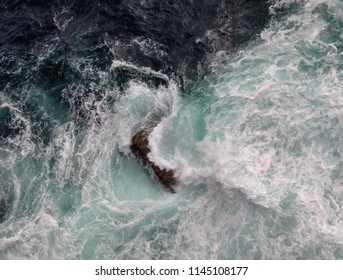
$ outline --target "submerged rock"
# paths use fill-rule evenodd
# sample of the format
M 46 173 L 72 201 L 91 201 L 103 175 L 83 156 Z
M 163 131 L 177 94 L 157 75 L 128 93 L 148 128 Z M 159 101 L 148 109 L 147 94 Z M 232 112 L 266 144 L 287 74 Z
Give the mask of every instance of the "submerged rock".
M 161 168 L 153 162 L 149 160 L 148 155 L 151 151 L 150 149 L 149 142 L 148 138 L 152 130 L 146 129 L 141 129 L 133 135 L 132 139 L 132 143 L 130 147 L 131 151 L 142 161 L 142 163 L 150 169 L 156 177 L 163 185 L 169 192 L 175 193 L 174 187 L 176 184 L 176 179 L 172 170 L 166 170 Z

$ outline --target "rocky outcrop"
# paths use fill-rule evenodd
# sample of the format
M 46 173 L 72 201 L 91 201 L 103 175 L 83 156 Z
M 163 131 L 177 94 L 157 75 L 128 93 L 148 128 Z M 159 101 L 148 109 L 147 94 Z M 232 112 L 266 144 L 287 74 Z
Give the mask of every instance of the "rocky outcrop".
M 132 143 L 130 147 L 131 150 L 135 155 L 143 164 L 145 166 L 150 169 L 160 183 L 170 192 L 175 193 L 174 187 L 176 184 L 176 179 L 172 170 L 166 170 L 161 168 L 153 162 L 149 160 L 148 155 L 150 152 L 149 140 L 148 138 L 151 132 L 151 129 L 141 129 L 133 135 L 132 139 Z

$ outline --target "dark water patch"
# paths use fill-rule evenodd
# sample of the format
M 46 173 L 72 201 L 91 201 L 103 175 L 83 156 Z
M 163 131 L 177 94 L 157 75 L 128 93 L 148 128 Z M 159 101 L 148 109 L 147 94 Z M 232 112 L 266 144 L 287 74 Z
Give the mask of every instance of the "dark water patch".
M 9 207 L 7 202 L 4 198 L 0 198 L 0 223 L 4 222 L 6 218 L 6 215 L 8 211 Z
M 44 112 L 44 107 L 41 109 L 39 100 L 35 98 L 30 98 L 32 99 L 27 100 L 22 107 L 23 113 L 28 119 L 31 125 L 30 129 L 31 133 L 30 137 L 33 142 L 38 144 L 39 142 L 45 146 L 50 143 L 53 136 L 54 128 L 53 119 L 49 118 L 48 112 Z
M 52 5 L 47 3 L 39 5 L 33 1 L 3 1 L 0 14 L 1 18 L 2 27 L 0 34 L 0 42 L 4 45 L 10 45 L 14 47 L 22 48 L 34 43 L 38 40 L 42 40 L 57 30 L 52 17 L 51 8 Z
M 7 85 L 12 81 L 13 81 L 13 75 L 12 73 L 19 70 L 18 64 L 17 62 L 17 58 L 13 57 L 10 53 L 4 51 L 0 51 L 0 58 L 1 56 L 0 63 L 0 90 L 4 90 Z
M 31 68 L 37 63 L 32 61 L 32 57 L 26 55 L 23 57 L 19 56 L 14 52 L 10 50 L 1 50 L 0 46 L 0 90 L 6 91 L 9 89 L 16 89 L 20 88 L 25 80 L 29 76 L 29 72 L 33 72 Z
M 18 2 L 6 1 L 2 4 L 1 23 L 4 27 L 0 34 L 1 42 L 4 47 L 15 49 L 18 54 L 39 53 L 48 46 L 55 43 L 57 39 L 73 48 L 79 48 L 78 43 L 83 36 L 84 50 L 94 50 L 101 40 L 105 41 L 112 40 L 116 42 L 113 55 L 117 59 L 130 62 L 140 66 L 149 67 L 156 71 L 162 71 L 168 74 L 176 72 L 189 78 L 195 77 L 205 69 L 209 57 L 220 50 L 231 52 L 236 50 L 242 44 L 256 37 L 269 20 L 269 4 L 267 0 L 214 0 L 209 3 L 205 0 L 193 1 L 160 1 L 156 0 L 140 1 L 131 0 L 127 1 L 110 1 L 106 0 L 90 1 L 51 1 L 47 3 L 40 1 L 24 1 Z M 104 45 L 100 48 L 96 49 L 102 57 L 102 66 L 108 67 L 108 59 L 111 55 Z M 138 41 L 143 38 L 147 41 L 145 45 Z M 158 45 L 154 51 L 154 44 Z
M 2 168 L 1 172 L 0 183 L 0 223 L 2 223 L 7 220 L 8 220 L 11 214 L 11 213 L 15 199 L 14 189 L 14 185 L 12 181 L 11 182 L 12 178 L 9 171 L 7 173 L 6 167 Z
M 0 108 L 0 138 L 6 138 L 14 134 L 14 132 L 11 127 L 11 123 L 12 119 L 10 111 L 11 110 L 7 107 L 4 107 Z
M 295 2 L 287 3 L 285 2 L 281 3 L 278 5 L 273 6 L 272 11 L 273 9 L 273 18 L 281 20 L 279 19 L 281 19 L 291 14 L 296 14 L 300 13 L 304 2 L 302 1 L 293 1 Z
M 114 70 L 112 75 L 120 89 L 122 90 L 126 88 L 128 83 L 133 80 L 137 80 L 143 82 L 152 87 L 164 86 L 168 86 L 168 80 L 165 78 L 156 76 L 156 75 L 151 74 L 142 72 L 137 69 L 122 67 L 114 69 Z
M 84 70 L 88 67 L 91 67 L 100 71 L 109 71 L 112 64 L 112 62 L 115 57 L 111 51 L 106 43 L 106 40 L 97 33 L 95 32 L 90 32 L 81 36 L 76 40 L 74 45 L 72 49 L 74 56 L 79 58 L 81 63 L 80 64 L 80 70 Z
M 169 58 L 168 64 L 185 75 L 190 77 L 196 75 L 206 60 L 206 54 L 216 52 L 220 50 L 232 51 L 258 34 L 269 20 L 269 1 L 252 0 L 244 1 L 215 0 L 210 3 L 206 1 L 163 1 L 152 0 L 148 1 L 119 1 L 114 4 L 110 1 L 99 1 L 99 16 L 96 27 L 100 31 L 105 31 L 113 37 L 136 37 L 141 36 L 162 44 L 166 47 Z
M 71 84 L 79 83 L 81 79 L 81 75 L 76 69 L 72 67 L 67 59 L 59 58 L 61 59 L 54 59 L 48 58 L 39 66 L 36 80 L 37 86 L 43 89 L 45 93 L 48 97 L 53 99 L 55 106 L 60 107 L 67 106 L 69 108 L 69 101 L 65 94 L 69 91 Z
M 25 125 L 21 120 L 17 119 L 9 107 L 1 107 L 0 110 L 0 140 L 4 140 L 7 138 L 13 138 L 20 134 L 25 129 Z
M 55 87 L 59 87 L 69 83 L 76 80 L 80 78 L 80 75 L 71 66 L 66 59 L 61 59 L 56 61 L 48 59 L 47 58 L 41 66 L 39 70 L 40 77 L 39 84 L 46 88 Z
M 4 89 L 8 84 L 9 83 L 11 82 L 12 78 L 10 74 L 4 71 L 3 72 L 1 68 L 0 70 L 0 90 L 4 90 Z

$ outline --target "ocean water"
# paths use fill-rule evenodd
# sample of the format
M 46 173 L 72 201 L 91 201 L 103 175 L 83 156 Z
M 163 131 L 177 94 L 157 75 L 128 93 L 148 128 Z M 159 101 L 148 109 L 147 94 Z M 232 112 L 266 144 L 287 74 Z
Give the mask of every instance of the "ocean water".
M 149 67 L 118 59 L 117 53 L 122 43 L 113 39 L 97 42 L 91 50 L 86 44 L 95 37 L 85 36 L 67 51 L 61 47 L 62 38 L 52 36 L 26 58 L 1 50 L 0 116 L 0 259 L 343 259 L 343 2 L 339 0 L 314 0 L 302 1 L 286 0 L 271 3 L 270 11 L 271 19 L 258 36 L 231 53 L 219 52 L 211 58 L 206 74 L 183 85 L 173 76 Z M 151 148 L 150 159 L 163 168 L 174 169 L 178 182 L 175 195 L 165 191 L 133 157 L 129 148 L 133 133 L 155 120 L 160 121 L 149 137 Z M 162 45 L 139 36 L 127 44 L 136 44 L 145 53 L 157 53 L 161 61 L 166 55 Z M 63 31 L 73 19 L 71 12 L 65 8 L 52 16 L 58 29 Z M 130 74 L 123 83 L 123 72 Z

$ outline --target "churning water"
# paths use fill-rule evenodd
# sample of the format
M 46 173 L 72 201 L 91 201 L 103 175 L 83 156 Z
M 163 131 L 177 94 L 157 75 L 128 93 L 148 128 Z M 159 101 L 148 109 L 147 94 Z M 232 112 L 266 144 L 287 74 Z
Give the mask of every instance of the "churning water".
M 271 20 L 258 37 L 231 54 L 217 52 L 204 76 L 187 82 L 184 87 L 171 75 L 116 58 L 120 42 L 109 38 L 88 48 L 87 41 L 96 39 L 85 36 L 67 54 L 60 45 L 63 38 L 51 38 L 33 59 L 23 59 L 8 52 L 1 51 L 0 135 L 0 259 L 343 259 L 343 2 L 339 0 L 309 0 L 305 1 L 279 1 L 270 6 Z M 174 170 L 179 182 L 176 194 L 167 193 L 132 156 L 129 146 L 133 133 L 156 119 L 161 120 L 150 136 L 151 151 L 150 159 L 162 167 Z M 139 36 L 131 41 L 145 53 L 154 52 L 163 60 L 165 54 L 162 46 Z M 66 8 L 52 16 L 57 27 L 63 31 L 74 18 Z M 132 74 L 122 87 L 120 71 Z

